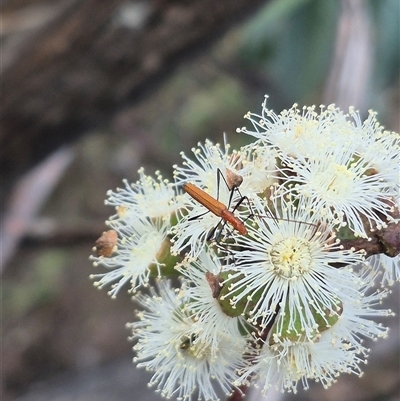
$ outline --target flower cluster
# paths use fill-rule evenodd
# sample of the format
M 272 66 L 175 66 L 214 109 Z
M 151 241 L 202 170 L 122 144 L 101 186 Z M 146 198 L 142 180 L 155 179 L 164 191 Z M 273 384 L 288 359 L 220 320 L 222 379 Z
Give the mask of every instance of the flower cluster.
M 140 308 L 137 321 L 129 324 L 136 354 L 134 362 L 154 373 L 150 382 L 162 396 L 186 400 L 218 400 L 218 391 L 241 394 L 257 379 L 262 385 L 264 394 L 270 387 L 293 392 L 313 379 L 328 388 L 343 373 L 360 374 L 369 352 L 363 340 L 387 336 L 387 329 L 375 320 L 393 314 L 380 305 L 389 292 L 388 287 L 400 279 L 400 249 L 399 194 L 400 135 L 383 129 L 372 111 L 363 123 L 358 113 L 351 108 L 347 114 L 332 105 L 325 107 L 293 107 L 278 114 L 268 109 L 265 100 L 260 115 L 246 114 L 252 128 L 237 129 L 254 141 L 238 150 L 206 141 L 193 150 L 193 159 L 182 153 L 183 162 L 174 166 L 174 182 L 148 176 L 140 169 L 140 179 L 133 186 L 124 180 L 124 188 L 109 192 L 106 203 L 115 207 L 116 212 L 107 223 L 110 228 L 96 243 L 97 256 L 92 256 L 93 264 L 108 271 L 92 275 L 98 288 L 111 284 L 110 295 L 115 296 L 125 285 Z M 139 289 L 151 285 L 149 292 L 141 293 Z

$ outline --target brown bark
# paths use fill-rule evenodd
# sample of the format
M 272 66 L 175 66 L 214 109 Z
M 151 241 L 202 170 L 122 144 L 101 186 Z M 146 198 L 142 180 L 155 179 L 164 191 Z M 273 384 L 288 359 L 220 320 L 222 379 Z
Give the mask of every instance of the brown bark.
M 225 31 L 265 2 L 260 0 L 218 0 L 154 1 L 144 4 L 146 8 L 141 25 L 134 28 L 118 24 L 118 16 L 126 2 L 122 0 L 70 0 L 62 14 L 30 38 L 15 60 L 3 71 L 1 153 L 1 167 L 3 183 L 6 187 L 14 177 L 28 168 L 59 146 L 75 139 L 86 129 L 108 121 L 116 109 L 141 99 L 175 67 L 182 61 L 213 42 Z

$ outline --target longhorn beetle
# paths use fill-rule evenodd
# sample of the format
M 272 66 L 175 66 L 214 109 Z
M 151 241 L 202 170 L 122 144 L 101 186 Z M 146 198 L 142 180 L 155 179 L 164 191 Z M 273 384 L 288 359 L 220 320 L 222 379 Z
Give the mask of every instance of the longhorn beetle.
M 220 176 L 222 176 L 230 191 L 230 197 L 228 207 L 217 199 L 216 199 L 192 183 L 186 183 L 182 186 L 185 192 L 215 215 L 221 218 L 221 221 L 228 223 L 242 235 L 247 235 L 248 232 L 243 221 L 234 215 L 234 211 L 238 208 L 245 199 L 248 200 L 247 196 L 242 196 L 232 211 L 228 210 L 232 199 L 234 190 L 238 190 L 238 187 L 242 181 L 240 176 L 227 169 L 229 172 L 230 181 L 231 185 L 228 185 L 219 168 L 217 171 L 217 186 L 219 190 Z M 207 239 L 210 240 L 221 222 L 219 222 L 210 233 Z M 201 216 L 191 217 L 191 221 Z M 235 175 L 235 180 L 231 177 Z M 217 236 L 219 237 L 221 230 Z

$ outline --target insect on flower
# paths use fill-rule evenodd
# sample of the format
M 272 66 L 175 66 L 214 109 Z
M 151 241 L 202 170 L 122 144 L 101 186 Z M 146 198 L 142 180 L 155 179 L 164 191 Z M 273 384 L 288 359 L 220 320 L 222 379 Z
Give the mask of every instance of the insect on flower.
M 210 240 L 221 222 L 226 223 L 228 223 L 242 235 L 247 235 L 248 232 L 243 221 L 236 217 L 234 213 L 237 208 L 241 205 L 244 200 L 248 200 L 247 196 L 242 196 L 231 212 L 228 207 L 217 199 L 216 199 L 192 183 L 185 183 L 183 188 L 189 195 L 215 215 L 221 218 L 221 221 L 210 233 L 207 240 Z M 221 175 L 231 192 L 229 203 L 230 205 L 233 195 L 233 191 L 237 189 L 241 182 L 237 184 L 232 183 L 230 187 L 219 169 L 217 179 L 219 188 L 220 177 Z M 216 236 L 216 241 L 220 235 L 221 229 Z M 197 216 L 190 219 L 194 220 L 201 216 Z M 232 172 L 231 173 L 241 178 L 240 176 Z
M 205 207 L 214 214 L 219 217 L 223 220 L 231 224 L 240 234 L 245 235 L 247 234 L 247 230 L 243 222 L 230 211 L 227 206 L 210 195 L 195 185 L 190 183 L 183 184 L 183 189 L 194 199 Z M 235 207 L 236 209 L 241 202 L 241 201 L 246 198 L 242 198 Z

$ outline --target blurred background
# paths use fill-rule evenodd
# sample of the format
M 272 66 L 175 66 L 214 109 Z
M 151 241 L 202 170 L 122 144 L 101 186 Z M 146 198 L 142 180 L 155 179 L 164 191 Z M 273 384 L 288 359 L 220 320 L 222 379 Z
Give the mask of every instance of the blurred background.
M 191 0 L 179 1 L 157 0 L 128 1 L 118 0 L 4 0 L 2 8 L 2 96 L 1 164 L 2 380 L 2 400 L 99 401 L 157 400 L 162 398 L 146 387 L 149 375 L 135 368 L 125 323 L 134 320 L 134 307 L 128 295 L 121 292 L 117 300 L 111 300 L 105 291 L 96 291 L 88 277 L 94 270 L 88 259 L 95 241 L 105 228 L 104 222 L 114 211 L 104 206 L 106 191 L 121 186 L 122 177 L 136 182 L 138 169 L 143 165 L 148 175 L 159 169 L 165 178 L 172 178 L 172 164 L 181 163 L 180 152 L 190 153 L 191 148 L 206 138 L 223 143 L 223 132 L 235 148 L 248 142 L 234 131 L 245 124 L 243 116 L 247 111 L 260 112 L 264 94 L 269 94 L 268 106 L 278 112 L 296 102 L 302 105 L 335 103 L 345 110 L 352 104 L 365 116 L 370 107 L 378 112 L 378 119 L 387 129 L 399 132 L 399 106 L 400 2 L 396 0 L 273 0 Z M 280 398 L 285 400 L 386 401 L 400 400 L 400 378 L 399 321 L 398 317 L 385 320 L 391 328 L 389 338 L 371 345 L 372 353 L 363 378 L 344 376 L 327 392 L 318 384 L 306 392 Z M 396 286 L 386 306 L 399 313 L 399 290 Z

